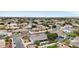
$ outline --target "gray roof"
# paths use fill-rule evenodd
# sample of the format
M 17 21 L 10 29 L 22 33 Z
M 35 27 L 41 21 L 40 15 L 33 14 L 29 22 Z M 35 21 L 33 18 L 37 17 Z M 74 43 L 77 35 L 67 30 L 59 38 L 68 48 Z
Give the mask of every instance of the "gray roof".
M 33 44 L 36 40 L 46 40 L 47 39 L 47 35 L 44 33 L 33 33 L 35 34 L 30 34 L 30 39 Z
M 71 45 L 74 45 L 79 47 L 79 37 L 75 37 L 77 38 L 73 38 L 75 39 L 71 41 Z

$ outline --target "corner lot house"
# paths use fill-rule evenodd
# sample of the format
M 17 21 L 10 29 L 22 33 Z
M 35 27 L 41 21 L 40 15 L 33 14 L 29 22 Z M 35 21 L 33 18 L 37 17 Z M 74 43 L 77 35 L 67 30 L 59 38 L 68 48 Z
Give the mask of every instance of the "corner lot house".
M 30 40 L 33 44 L 36 40 L 46 40 L 47 39 L 47 35 L 43 32 L 30 32 Z

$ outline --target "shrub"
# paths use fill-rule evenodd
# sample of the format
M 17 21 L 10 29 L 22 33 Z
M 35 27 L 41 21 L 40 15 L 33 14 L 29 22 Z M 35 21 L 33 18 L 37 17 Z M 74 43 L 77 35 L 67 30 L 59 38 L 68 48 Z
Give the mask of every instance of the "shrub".
M 33 43 L 39 46 L 40 44 L 40 42 L 41 41 L 37 40 Z

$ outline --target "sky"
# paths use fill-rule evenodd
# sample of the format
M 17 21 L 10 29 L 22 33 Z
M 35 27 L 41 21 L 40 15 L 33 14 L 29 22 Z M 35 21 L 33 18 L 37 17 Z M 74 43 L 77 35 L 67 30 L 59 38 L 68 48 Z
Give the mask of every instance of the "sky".
M 77 11 L 0 11 L 0 17 L 78 17 L 79 16 L 79 12 Z

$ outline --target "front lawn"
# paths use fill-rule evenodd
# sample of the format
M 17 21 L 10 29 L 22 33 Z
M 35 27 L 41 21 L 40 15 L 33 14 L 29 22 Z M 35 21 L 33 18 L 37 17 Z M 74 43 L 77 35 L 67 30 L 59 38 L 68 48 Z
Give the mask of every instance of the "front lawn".
M 48 48 L 57 48 L 59 47 L 55 44 L 53 45 L 46 47 Z
M 68 45 L 70 44 L 70 40 L 68 39 L 64 39 L 63 42 L 64 43 Z
M 74 32 L 71 32 L 67 34 L 69 37 L 76 37 L 78 35 Z

